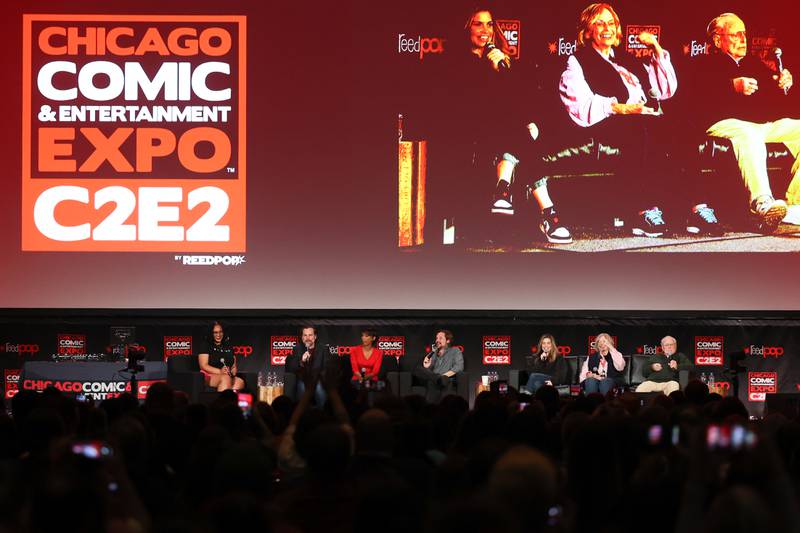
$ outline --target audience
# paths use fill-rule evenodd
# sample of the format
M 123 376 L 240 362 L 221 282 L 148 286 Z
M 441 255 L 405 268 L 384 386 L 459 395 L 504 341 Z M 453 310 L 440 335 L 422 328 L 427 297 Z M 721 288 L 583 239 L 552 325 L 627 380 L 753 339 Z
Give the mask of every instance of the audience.
M 239 528 L 255 531 L 506 531 L 510 532 L 655 531 L 799 531 L 797 494 L 800 482 L 800 421 L 776 413 L 750 422 L 746 408 L 736 397 L 720 398 L 695 380 L 683 391 L 649 398 L 645 406 L 634 393 L 560 397 L 552 386 L 539 387 L 534 397 L 482 392 L 471 411 L 464 399 L 450 395 L 433 405 L 418 397 L 377 396 L 369 408 L 358 394 L 344 393 L 334 376 L 323 383 L 329 402 L 322 408 L 312 407 L 313 382 L 296 404 L 282 396 L 271 405 L 257 403 L 248 417 L 238 408 L 235 395 L 223 393 L 209 406 L 188 404 L 186 396 L 164 384 L 152 385 L 142 407 L 127 394 L 95 404 L 72 401 L 53 388 L 40 395 L 22 390 L 11 402 L 11 414 L 0 416 L 0 531 L 216 532 Z

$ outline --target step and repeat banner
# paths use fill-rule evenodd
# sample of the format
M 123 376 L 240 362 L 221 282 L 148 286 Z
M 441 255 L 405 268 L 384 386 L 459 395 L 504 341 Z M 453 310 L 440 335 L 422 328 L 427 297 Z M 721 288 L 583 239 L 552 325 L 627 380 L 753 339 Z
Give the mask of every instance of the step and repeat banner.
M 429 349 L 439 328 L 454 332 L 453 344 L 464 350 L 466 370 L 476 377 L 492 369 L 505 379 L 509 369 L 525 369 L 525 356 L 536 355 L 539 337 L 546 332 L 555 336 L 561 356 L 584 356 L 594 352 L 594 338 L 600 333 L 610 333 L 623 355 L 648 356 L 661 352 L 660 341 L 667 334 L 678 339 L 678 349 L 696 364 L 696 375 L 714 373 L 715 380 L 726 394 L 737 394 L 753 415 L 762 413 L 767 393 L 800 393 L 800 365 L 796 356 L 800 347 L 800 330 L 796 321 L 700 320 L 657 320 L 636 318 L 591 320 L 565 319 L 524 319 L 506 320 L 454 319 L 449 322 L 426 320 L 326 319 L 317 320 L 233 319 L 222 322 L 230 338 L 240 371 L 255 372 L 262 370 L 282 371 L 285 359 L 298 341 L 302 324 L 313 324 L 318 328 L 319 342 L 329 345 L 331 357 L 348 357 L 351 347 L 359 343 L 361 328 L 374 327 L 379 333 L 378 346 L 386 354 L 397 358 L 401 370 L 411 370 Z M 42 389 L 43 383 L 19 381 L 22 365 L 27 362 L 54 362 L 74 371 L 75 362 L 108 364 L 122 357 L 119 347 L 112 345 L 112 332 L 106 321 L 91 319 L 44 319 L 33 325 L 7 322 L 0 324 L 0 365 L 3 369 L 5 399 L 11 398 L 20 389 Z M 171 357 L 195 357 L 208 338 L 212 324 L 199 320 L 161 318 L 132 320 L 123 324 L 135 327 L 136 348 L 147 361 L 165 361 Z M 118 389 L 86 391 L 95 395 L 99 393 L 118 394 L 126 389 L 125 362 L 119 362 Z
M 11 0 L 0 6 L 3 117 L 0 139 L 2 161 L 0 309 L 539 309 L 792 310 L 800 296 L 794 273 L 800 265 L 797 225 L 781 224 L 776 235 L 754 228 L 749 197 L 769 194 L 800 204 L 800 182 L 792 185 L 791 174 L 798 148 L 788 133 L 800 127 L 791 121 L 754 149 L 744 181 L 729 141 L 707 138 L 705 128 L 722 113 L 758 121 L 800 116 L 799 93 L 790 74 L 800 75 L 800 47 L 785 2 L 712 1 L 700 5 L 684 0 L 666 6 L 623 0 L 592 9 L 583 1 L 496 0 L 476 9 L 472 2 L 408 0 L 394 6 L 365 1 L 272 3 L 241 0 L 188 2 Z M 768 226 L 780 223 L 784 208 L 763 209 Z M 754 76 L 735 77 L 735 59 Z M 715 212 L 724 231 L 707 227 Z M 661 235 L 661 215 L 673 232 Z M 593 51 L 603 49 L 617 66 Z

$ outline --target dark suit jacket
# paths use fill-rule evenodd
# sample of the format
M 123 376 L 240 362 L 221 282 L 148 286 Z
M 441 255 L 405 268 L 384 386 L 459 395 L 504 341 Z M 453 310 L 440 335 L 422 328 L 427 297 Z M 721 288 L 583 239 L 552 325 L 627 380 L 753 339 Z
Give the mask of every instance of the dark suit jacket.
M 317 343 L 313 351 L 310 363 L 301 367 L 301 359 L 306 350 L 305 344 L 299 343 L 294 348 L 291 355 L 286 357 L 285 366 L 285 371 L 291 373 L 297 374 L 301 371 L 312 370 L 315 372 L 321 372 L 325 367 L 326 362 L 329 356 L 330 352 L 329 346 L 325 344 Z

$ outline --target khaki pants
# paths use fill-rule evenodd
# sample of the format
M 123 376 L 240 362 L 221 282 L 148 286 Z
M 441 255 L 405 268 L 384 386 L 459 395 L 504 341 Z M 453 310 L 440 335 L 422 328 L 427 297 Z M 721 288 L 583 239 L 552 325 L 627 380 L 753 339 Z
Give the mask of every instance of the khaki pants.
M 661 392 L 668 396 L 671 393 L 680 389 L 679 383 L 675 381 L 670 381 L 661 383 L 650 381 L 645 381 L 636 388 L 636 392 Z
M 783 143 L 795 159 L 792 169 L 792 179 L 786 194 L 787 204 L 800 204 L 800 132 L 800 120 L 784 118 L 773 122 L 755 123 L 732 118 L 722 120 L 712 125 L 707 131 L 708 135 L 730 139 L 745 185 L 750 193 L 751 202 L 761 196 L 772 195 L 767 168 L 767 149 L 764 143 Z

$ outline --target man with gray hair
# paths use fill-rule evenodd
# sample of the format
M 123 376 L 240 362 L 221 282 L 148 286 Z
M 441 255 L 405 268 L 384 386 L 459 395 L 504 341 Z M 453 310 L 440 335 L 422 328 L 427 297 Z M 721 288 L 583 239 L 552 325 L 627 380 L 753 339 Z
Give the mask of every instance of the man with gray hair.
M 677 342 L 674 337 L 666 336 L 661 341 L 661 353 L 657 353 L 649 358 L 642 372 L 646 380 L 636 388 L 636 392 L 661 392 L 667 395 L 680 389 L 678 375 L 681 370 L 692 370 L 694 366 L 685 355 L 677 351 Z
M 711 49 L 707 57 L 699 58 L 693 93 L 695 103 L 692 110 L 699 126 L 705 129 L 707 135 L 730 139 L 744 183 L 750 194 L 750 212 L 758 218 L 760 231 L 772 233 L 781 222 L 800 225 L 800 120 L 786 117 L 791 103 L 786 97 L 793 83 L 791 72 L 782 68 L 778 50 L 777 70 L 773 71 L 756 56 L 748 53 L 748 37 L 744 22 L 735 13 L 723 13 L 712 20 L 706 28 Z M 774 198 L 769 181 L 766 143 L 783 143 L 795 159 L 792 169 L 792 180 L 786 193 L 786 201 Z

